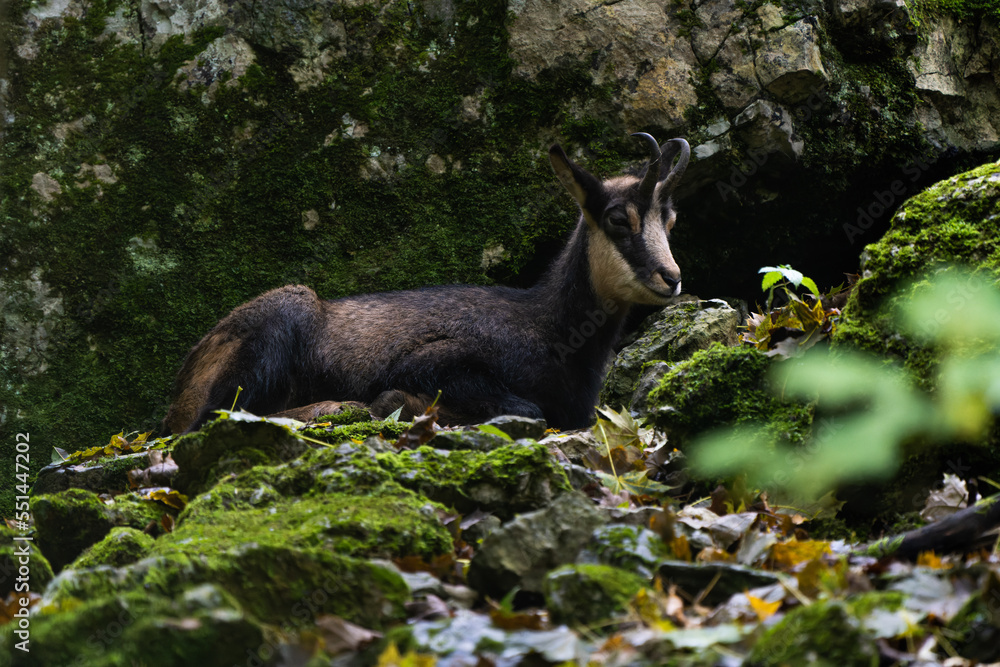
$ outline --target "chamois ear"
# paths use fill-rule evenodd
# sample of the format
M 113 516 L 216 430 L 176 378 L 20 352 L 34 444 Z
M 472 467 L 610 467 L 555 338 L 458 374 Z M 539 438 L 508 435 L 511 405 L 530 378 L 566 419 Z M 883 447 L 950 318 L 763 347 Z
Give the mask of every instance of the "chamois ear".
M 597 178 L 571 161 L 559 144 L 555 144 L 550 148 L 549 155 L 551 164 L 558 179 L 571 194 L 584 212 L 588 212 L 586 205 L 589 194 L 595 194 L 601 190 L 601 183 Z
M 656 189 L 656 200 L 662 202 L 674 191 L 686 170 L 690 157 L 690 146 L 684 138 L 674 138 L 664 143 L 660 148 L 662 165 L 669 167 L 676 157 L 678 162 L 662 178 Z

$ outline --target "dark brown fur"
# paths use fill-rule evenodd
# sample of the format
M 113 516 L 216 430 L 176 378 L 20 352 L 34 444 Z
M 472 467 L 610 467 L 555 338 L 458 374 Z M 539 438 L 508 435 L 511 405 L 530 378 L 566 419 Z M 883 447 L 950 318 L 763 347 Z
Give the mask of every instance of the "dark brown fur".
M 680 274 L 665 239 L 675 215 L 669 197 L 689 159 L 687 143 L 676 139 L 659 148 L 649 135 L 642 135 L 652 149 L 646 176 L 622 176 L 603 183 L 570 161 L 557 145 L 549 153 L 557 176 L 581 205 L 582 216 L 568 243 L 545 277 L 530 290 L 499 287 L 453 286 L 354 296 L 326 302 L 305 286 L 287 286 L 272 290 L 230 312 L 190 351 L 177 377 L 173 403 L 163 423 L 174 434 L 198 428 L 215 410 L 232 406 L 238 385 L 243 387 L 236 405 L 260 415 L 296 409 L 320 401 L 361 401 L 383 417 L 403 404 L 408 414 L 420 412 L 441 391 L 442 420 L 447 423 L 475 423 L 503 413 L 547 419 L 550 425 L 562 429 L 582 426 L 590 421 L 603 374 L 631 303 L 662 304 L 680 291 Z M 680 152 L 677 166 L 660 179 L 660 161 L 670 162 Z

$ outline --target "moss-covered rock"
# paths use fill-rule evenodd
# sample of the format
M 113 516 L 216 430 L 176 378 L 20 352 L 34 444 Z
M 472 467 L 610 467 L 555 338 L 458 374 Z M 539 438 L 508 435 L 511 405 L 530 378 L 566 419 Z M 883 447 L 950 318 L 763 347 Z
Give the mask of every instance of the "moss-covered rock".
M 441 508 L 393 482 L 387 482 L 364 493 L 328 492 L 283 496 L 265 483 L 246 484 L 242 477 L 222 484 L 193 500 L 182 515 L 175 530 L 158 541 L 155 553 L 161 555 L 177 553 L 202 554 L 222 553 L 237 550 L 249 540 L 259 545 L 307 547 L 321 547 L 334 553 L 357 556 L 387 557 L 413 555 L 429 558 L 449 551 L 452 547 L 450 535 L 441 524 L 436 513 Z
M 996 279 L 1000 277 L 1000 164 L 991 163 L 938 183 L 908 200 L 894 216 L 889 231 L 878 241 L 865 247 L 863 278 L 854 287 L 835 335 L 835 342 L 899 358 L 926 385 L 932 377 L 934 356 L 928 348 L 902 332 L 899 323 L 899 306 L 906 302 L 923 281 L 954 265 L 961 265 Z M 954 294 L 955 306 L 974 300 L 975 294 Z
M 649 579 L 633 572 L 606 565 L 580 564 L 564 566 L 551 571 L 545 577 L 543 590 L 547 607 L 554 622 L 575 625 L 585 625 L 607 620 L 626 611 L 628 603 L 642 587 L 649 584 Z
M 715 344 L 670 368 L 649 395 L 648 402 L 650 413 L 658 425 L 669 431 L 672 444 L 681 447 L 694 436 L 714 428 L 753 421 L 765 424 L 768 431 L 778 440 L 795 444 L 800 443 L 810 432 L 813 412 L 809 406 L 781 400 L 771 391 L 767 375 L 771 360 L 762 353 L 751 347 L 727 347 Z
M 556 567 L 574 562 L 579 552 L 589 541 L 594 530 L 608 522 L 608 517 L 594 506 L 588 498 L 577 492 L 566 492 L 546 508 L 521 515 L 488 535 L 470 563 L 467 578 L 468 585 L 479 593 L 501 599 L 514 587 L 530 592 L 541 592 L 546 573 Z
M 114 525 L 109 516 L 104 504 L 96 494 L 80 489 L 71 489 L 64 492 L 31 498 L 31 510 L 36 522 L 38 546 L 56 571 L 75 560 L 83 551 L 103 538 Z
M 14 665 L 26 667 L 48 667 L 54 665 L 77 665 L 88 667 L 142 664 L 152 667 L 166 667 L 182 664 L 202 664 L 207 665 L 242 664 L 261 646 L 267 646 L 262 628 L 246 616 L 235 601 L 214 586 L 187 591 L 173 599 L 141 591 L 96 599 L 80 600 L 74 608 L 61 613 L 42 613 L 32 616 L 30 652 L 4 651 L 0 656 L 0 665 Z M 9 624 L 0 630 L 0 641 L 11 647 L 15 641 Z
M 244 545 L 234 545 L 230 550 L 204 554 L 196 549 L 185 549 L 175 543 L 163 545 L 164 556 L 159 555 L 161 548 L 158 543 L 151 558 L 140 562 L 131 570 L 144 587 L 169 596 L 200 583 L 214 583 L 232 595 L 255 618 L 271 624 L 280 624 L 294 614 L 310 617 L 321 614 L 333 614 L 365 627 L 382 628 L 404 618 L 404 602 L 409 598 L 409 590 L 399 574 L 383 566 L 363 560 L 334 554 L 320 547 L 283 546 L 250 541 Z M 302 604 L 306 598 L 314 601 L 308 612 Z
M 141 530 L 151 522 L 158 522 L 165 513 L 176 514 L 176 510 L 133 494 L 124 494 L 104 501 L 91 491 L 80 489 L 70 489 L 64 492 L 33 497 L 30 505 L 37 530 L 37 546 L 49 560 L 54 570 L 58 571 L 76 559 L 84 550 L 104 538 L 114 526 L 127 526 Z
M 90 547 L 78 558 L 72 564 L 72 568 L 87 568 L 102 565 L 117 567 L 133 563 L 146 556 L 152 547 L 154 541 L 152 537 L 134 528 L 128 527 L 115 527 L 103 539 Z
M 179 468 L 173 482 L 177 489 L 188 494 L 196 494 L 210 487 L 226 474 L 240 472 L 254 466 L 278 463 L 292 459 L 303 453 L 307 448 L 306 442 L 281 426 L 260 421 L 244 421 L 236 419 L 217 419 L 199 431 L 178 438 L 173 446 L 172 455 Z
M 30 592 L 40 593 L 53 578 L 52 568 L 44 556 L 29 541 L 13 539 L 18 533 L 4 525 L 0 529 L 0 599 L 5 599 L 12 592 L 24 593 L 16 588 L 28 582 Z
M 761 667 L 785 665 L 816 665 L 820 667 L 830 667 L 848 665 L 866 666 L 878 664 L 878 652 L 874 639 L 863 632 L 858 622 L 841 602 L 834 601 L 820 601 L 791 611 L 755 644 L 747 659 L 746 664 Z
M 670 550 L 659 535 L 650 530 L 636 526 L 615 524 L 603 527 L 595 531 L 591 542 L 581 555 L 581 562 L 593 561 L 608 565 L 612 565 L 639 573 L 647 579 L 651 579 L 658 563 L 671 555 Z
M 666 307 L 643 326 L 639 336 L 623 348 L 617 355 L 605 381 L 599 401 L 618 409 L 622 406 L 630 406 L 641 375 L 648 364 L 658 361 L 674 362 L 689 358 L 696 351 L 707 348 L 715 342 L 731 346 L 738 342 L 737 327 L 740 323 L 738 312 L 722 300 L 688 302 Z
M 486 453 L 463 451 L 444 452 L 425 447 L 396 454 L 378 455 L 378 464 L 388 471 L 398 483 L 438 502 L 463 512 L 479 509 L 495 513 L 503 519 L 545 506 L 561 493 L 571 488 L 565 473 L 543 444 L 509 444 Z

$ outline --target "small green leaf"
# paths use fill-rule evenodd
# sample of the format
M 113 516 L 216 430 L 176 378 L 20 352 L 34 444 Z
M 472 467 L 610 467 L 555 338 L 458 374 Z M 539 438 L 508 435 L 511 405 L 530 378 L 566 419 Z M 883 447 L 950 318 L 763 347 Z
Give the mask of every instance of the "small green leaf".
M 797 287 L 801 284 L 804 278 L 803 274 L 800 272 L 787 266 L 783 266 L 780 270 L 783 276 L 790 282 Z
M 805 286 L 813 294 L 818 297 L 820 296 L 819 291 L 815 282 L 810 278 L 803 276 L 801 280 L 801 284 Z
M 621 412 L 615 411 L 608 406 L 598 408 L 598 411 L 605 416 L 616 426 L 625 431 L 637 431 L 639 425 L 630 415 L 627 408 L 623 406 Z
M 52 454 L 50 461 L 52 463 L 60 463 L 64 461 L 69 457 L 69 453 L 62 449 L 54 446 Z
M 402 404 L 400 407 L 386 418 L 386 421 L 393 422 L 393 423 L 398 422 L 400 416 L 403 408 Z
M 762 281 L 762 290 L 766 291 L 776 283 L 782 276 L 781 272 L 777 271 L 772 271 L 765 275 Z
M 508 434 L 504 432 L 494 425 L 482 424 L 477 426 L 478 431 L 485 433 L 501 437 L 510 442 L 514 442 L 513 438 Z

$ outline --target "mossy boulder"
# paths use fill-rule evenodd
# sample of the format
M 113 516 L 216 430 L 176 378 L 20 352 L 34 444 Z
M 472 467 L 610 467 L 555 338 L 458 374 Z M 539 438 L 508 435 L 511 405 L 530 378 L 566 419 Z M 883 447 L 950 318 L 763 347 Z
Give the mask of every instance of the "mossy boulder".
M 575 564 L 557 568 L 546 575 L 543 586 L 546 604 L 554 622 L 575 625 L 586 625 L 607 620 L 626 611 L 628 603 L 644 586 L 649 585 L 649 579 L 633 572 L 606 565 L 590 564 Z
M 142 530 L 150 521 L 157 521 L 168 509 L 155 503 L 132 496 L 126 496 L 105 502 L 92 492 L 81 489 L 70 489 L 61 493 L 38 496 L 31 499 L 31 509 L 37 529 L 37 545 L 56 571 L 71 563 L 86 549 L 104 538 L 114 526 L 128 526 Z
M 254 466 L 279 463 L 295 458 L 308 449 L 305 441 L 281 426 L 261 421 L 245 421 L 238 419 L 217 419 L 198 431 L 178 438 L 172 449 L 172 457 L 180 469 L 172 482 L 178 490 L 188 494 L 196 494 L 210 487 L 226 474 L 240 472 Z
M 104 565 L 119 567 L 136 562 L 148 554 L 154 542 L 153 538 L 149 535 L 131 527 L 116 527 L 111 530 L 101 541 L 91 546 L 78 558 L 72 564 L 72 568 L 86 568 Z
M 659 361 L 674 362 L 689 358 L 696 351 L 707 348 L 716 342 L 731 346 L 738 342 L 737 327 L 740 323 L 738 312 L 723 300 L 695 300 L 666 307 L 645 322 L 634 340 L 625 345 L 614 360 L 604 384 L 599 402 L 618 409 L 622 406 L 630 407 L 642 373 L 650 363 Z
M 0 666 L 49 667 L 53 665 L 109 666 L 142 664 L 151 667 L 170 667 L 181 664 L 225 665 L 242 664 L 261 647 L 267 648 L 263 627 L 247 617 L 236 602 L 219 589 L 208 585 L 185 592 L 174 599 L 141 591 L 130 592 L 123 595 L 82 600 L 71 610 L 56 614 L 44 613 L 33 615 L 31 623 L 30 652 L 8 650 L 0 653 Z M 0 630 L 0 641 L 12 647 L 15 641 L 9 624 Z M 256 664 L 265 665 L 266 661 L 259 660 Z
M 585 496 L 577 492 L 565 492 L 550 505 L 538 511 L 522 514 L 488 535 L 471 561 L 467 576 L 468 585 L 481 594 L 501 599 L 515 586 L 526 592 L 542 592 L 545 575 L 555 567 L 574 562 L 581 549 L 590 541 L 593 531 L 607 523 L 609 518 Z
M 933 353 L 910 336 L 902 334 L 899 324 L 899 309 L 920 286 L 920 282 L 954 266 L 963 266 L 995 280 L 1000 278 L 1000 163 L 990 163 L 940 182 L 907 200 L 892 219 L 890 229 L 881 239 L 865 248 L 862 267 L 863 277 L 855 286 L 845 307 L 834 340 L 837 345 L 850 346 L 900 359 L 925 384 L 932 378 Z M 975 294 L 954 294 L 963 303 L 974 300 Z
M 24 579 L 18 581 L 25 573 L 21 568 L 26 567 L 31 592 L 40 593 L 53 578 L 52 568 L 47 560 L 31 542 L 13 539 L 20 534 L 4 525 L 0 529 L 0 599 L 6 599 L 9 594 L 15 592 L 19 584 L 24 583 Z M 26 562 L 22 560 L 27 556 Z
M 771 359 L 752 347 L 726 347 L 717 343 L 706 349 L 695 352 L 688 360 L 677 363 L 668 370 L 647 398 L 650 414 L 658 426 L 667 430 L 674 446 L 681 447 L 694 437 L 711 429 L 753 421 L 764 424 L 769 433 L 780 441 L 796 444 L 801 443 L 811 431 L 813 411 L 810 406 L 780 399 L 773 393 L 768 377 Z
M 528 441 L 507 444 L 489 452 L 441 451 L 424 446 L 416 450 L 378 456 L 379 465 L 391 474 L 396 483 L 464 513 L 479 509 L 494 513 L 502 519 L 508 519 L 519 513 L 536 510 L 549 504 L 562 493 L 570 489 L 569 479 L 544 445 Z
M 591 541 L 581 554 L 580 562 L 596 562 L 608 565 L 613 565 L 642 575 L 647 579 L 651 579 L 658 563 L 671 555 L 668 546 L 658 534 L 648 529 L 636 526 L 616 524 L 596 529 Z

